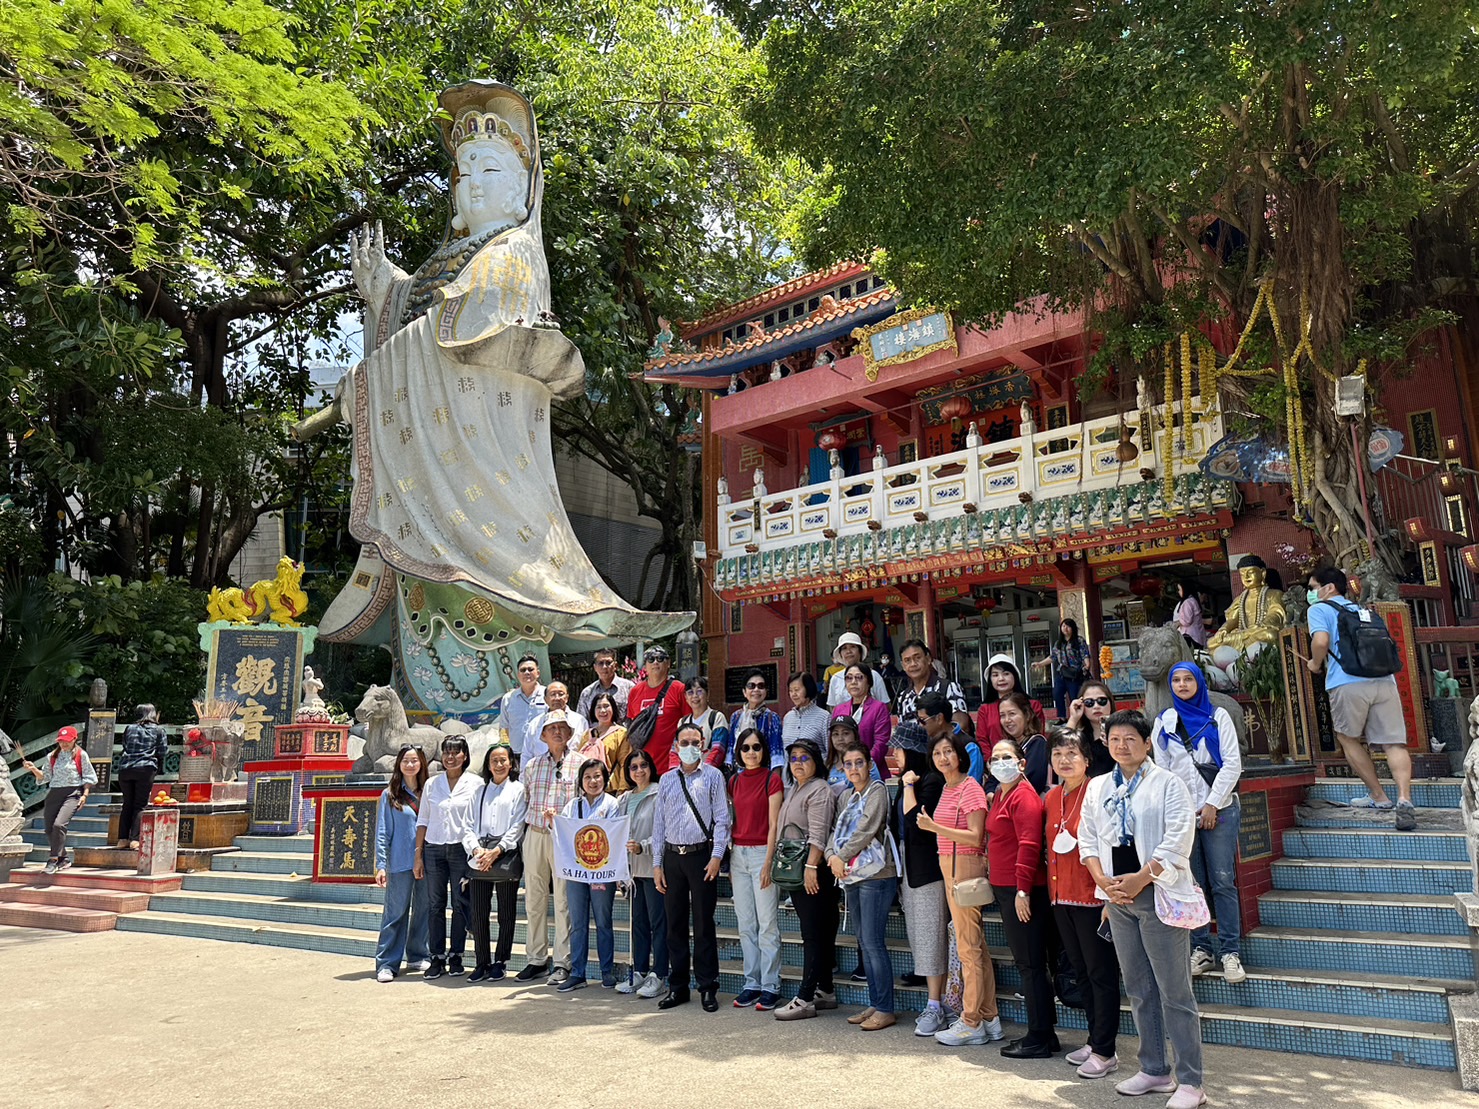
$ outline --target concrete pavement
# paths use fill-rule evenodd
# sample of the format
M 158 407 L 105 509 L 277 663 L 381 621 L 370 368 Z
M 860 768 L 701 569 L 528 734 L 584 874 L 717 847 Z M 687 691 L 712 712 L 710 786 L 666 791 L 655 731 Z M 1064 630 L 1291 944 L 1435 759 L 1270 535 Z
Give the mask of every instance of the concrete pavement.
M 0 928 L 0 967 L 5 967 L 3 1024 L 12 1067 L 0 1094 L 4 1109 L 144 1109 L 155 1106 L 269 1107 L 350 1105 L 360 1109 L 484 1106 L 620 1109 L 791 1106 L 808 1109 L 1023 1106 L 1150 1109 L 1165 1104 L 1161 1096 L 1130 1102 L 1114 1093 L 1112 1079 L 1084 1083 L 1061 1060 L 1009 1063 L 992 1048 L 948 1049 L 912 1035 L 912 1019 L 884 1032 L 865 1034 L 844 1023 L 848 1009 L 782 1025 L 767 1014 L 734 1010 L 722 994 L 720 1012 L 706 1015 L 695 1002 L 671 1012 L 594 987 L 561 997 L 545 986 L 463 985 L 460 978 L 426 984 L 416 976 L 378 985 L 368 962 L 335 955 L 120 932 L 84 936 Z M 1479 1105 L 1479 1099 L 1458 1091 L 1456 1075 L 1211 1046 L 1206 1051 L 1207 1088 L 1213 1106 L 1380 1109 Z M 1122 1077 L 1133 1072 L 1134 1041 L 1121 1040 Z M 1082 1034 L 1068 1032 L 1063 1043 L 1077 1047 Z

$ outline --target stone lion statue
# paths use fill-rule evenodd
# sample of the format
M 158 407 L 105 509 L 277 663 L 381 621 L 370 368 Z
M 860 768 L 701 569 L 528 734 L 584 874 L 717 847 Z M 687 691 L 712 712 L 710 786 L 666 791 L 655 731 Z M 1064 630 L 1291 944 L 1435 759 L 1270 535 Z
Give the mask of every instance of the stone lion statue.
M 355 719 L 367 726 L 363 752 L 353 765 L 351 773 L 392 773 L 396 754 L 404 744 L 412 744 L 420 748 L 429 768 L 438 768 L 441 742 L 450 735 L 460 735 L 468 741 L 470 752 L 469 772 L 479 775 L 487 750 L 496 738 L 496 729 L 490 726 L 473 731 L 456 719 L 444 721 L 440 727 L 410 723 L 398 693 L 389 686 L 371 685 L 354 712 Z
M 1169 672 L 1179 662 L 1198 662 L 1185 638 L 1173 626 L 1147 627 L 1139 635 L 1140 654 L 1139 667 L 1146 684 L 1144 713 L 1151 720 L 1175 702 L 1169 683 Z M 1213 704 L 1227 710 L 1235 726 L 1241 751 L 1245 754 L 1250 750 L 1249 735 L 1244 712 L 1240 704 L 1226 693 L 1210 690 L 1209 695 Z

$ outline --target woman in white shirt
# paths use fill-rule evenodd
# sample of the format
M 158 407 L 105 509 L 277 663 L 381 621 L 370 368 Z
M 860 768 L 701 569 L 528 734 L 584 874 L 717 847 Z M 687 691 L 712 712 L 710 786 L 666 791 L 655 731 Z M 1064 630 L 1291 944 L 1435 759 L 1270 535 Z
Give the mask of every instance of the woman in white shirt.
M 475 951 L 475 969 L 468 979 L 469 984 L 504 979 L 511 952 L 517 909 L 517 894 L 523 859 L 518 858 L 529 801 L 523 785 L 518 782 L 513 752 L 508 744 L 498 743 L 487 750 L 482 774 L 483 784 L 472 807 L 471 826 L 462 842 L 467 854 L 472 929 Z M 490 913 L 495 895 L 499 927 L 496 954 L 490 952 Z
M 1190 795 L 1180 779 L 1151 760 L 1150 725 L 1138 711 L 1116 711 L 1106 722 L 1107 742 L 1116 764 L 1114 771 L 1088 781 L 1079 826 L 1079 853 L 1102 898 L 1108 902 L 1107 915 L 1140 1040 L 1139 1073 L 1115 1086 L 1126 1097 L 1170 1092 L 1167 1109 L 1193 1109 L 1204 1104 L 1200 1018 L 1190 979 L 1190 932 L 1163 922 L 1158 912 L 1156 893 L 1184 905 L 1199 899 L 1189 868 L 1196 821 Z M 1165 1035 L 1169 1037 L 1176 1057 L 1174 1077 L 1166 1054 Z
M 469 748 L 465 738 L 451 735 L 441 742 L 441 761 L 445 771 L 427 782 L 417 818 L 416 851 L 413 873 L 417 879 L 426 878 L 428 885 L 429 940 L 430 964 L 424 975 L 429 981 L 445 974 L 461 975 L 470 913 L 469 899 L 464 880 L 467 875 L 467 855 L 462 842 L 470 827 L 471 809 L 482 780 L 468 772 Z M 443 959 L 448 946 L 446 918 L 449 890 L 452 906 L 452 927 L 449 958 Z
M 1235 985 L 1247 979 L 1240 958 L 1241 913 L 1236 868 L 1241 808 L 1236 789 L 1242 770 L 1239 742 L 1234 722 L 1226 709 L 1211 702 L 1203 672 L 1195 663 L 1178 663 L 1168 674 L 1174 702 L 1156 718 L 1152 734 L 1152 751 L 1156 764 L 1170 770 L 1186 785 L 1197 812 L 1197 831 L 1191 858 L 1193 877 L 1210 897 L 1215 914 L 1224 980 Z M 1209 925 L 1192 932 L 1192 973 L 1194 977 L 1214 968 L 1218 962 Z
M 587 884 L 572 879 L 565 881 L 571 929 L 570 974 L 557 987 L 558 992 L 565 993 L 586 987 L 590 921 L 594 917 L 597 934 L 597 949 L 603 988 L 615 988 L 613 914 L 616 883 Z M 583 761 L 579 770 L 580 792 L 566 804 L 560 815 L 578 820 L 593 818 L 612 819 L 621 815 L 618 799 L 606 792 L 610 773 L 603 762 L 593 758 Z

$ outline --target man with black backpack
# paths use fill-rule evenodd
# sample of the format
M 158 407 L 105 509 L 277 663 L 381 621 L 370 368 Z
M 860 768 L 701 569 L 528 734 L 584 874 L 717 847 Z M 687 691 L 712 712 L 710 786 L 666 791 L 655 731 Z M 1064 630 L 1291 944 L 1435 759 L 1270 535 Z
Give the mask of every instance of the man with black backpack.
M 1326 668 L 1325 684 L 1329 699 L 1333 726 L 1346 759 L 1369 792 L 1350 801 L 1352 807 L 1395 810 L 1395 829 L 1409 832 L 1417 827 L 1416 812 L 1411 797 L 1412 766 L 1402 708 L 1394 675 L 1403 668 L 1397 648 L 1381 618 L 1347 599 L 1348 581 L 1341 569 L 1329 567 L 1312 572 L 1308 581 L 1308 625 L 1311 636 L 1311 656 L 1307 665 L 1314 674 Z M 1399 795 L 1395 804 L 1386 794 L 1367 746 L 1382 746 Z

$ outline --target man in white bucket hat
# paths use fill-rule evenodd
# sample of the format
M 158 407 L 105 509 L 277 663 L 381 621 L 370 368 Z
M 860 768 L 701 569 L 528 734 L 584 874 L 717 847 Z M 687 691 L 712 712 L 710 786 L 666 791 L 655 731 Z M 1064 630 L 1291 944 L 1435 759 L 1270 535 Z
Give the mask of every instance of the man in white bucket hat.
M 867 648 L 860 636 L 853 632 L 844 632 L 839 638 L 833 653 L 833 661 L 841 668 L 832 676 L 828 685 L 827 702 L 829 707 L 834 707 L 848 698 L 844 682 L 844 671 L 847 666 L 864 663 L 867 657 Z M 879 672 L 870 668 L 872 676 L 871 696 L 887 705 L 891 698 Z

